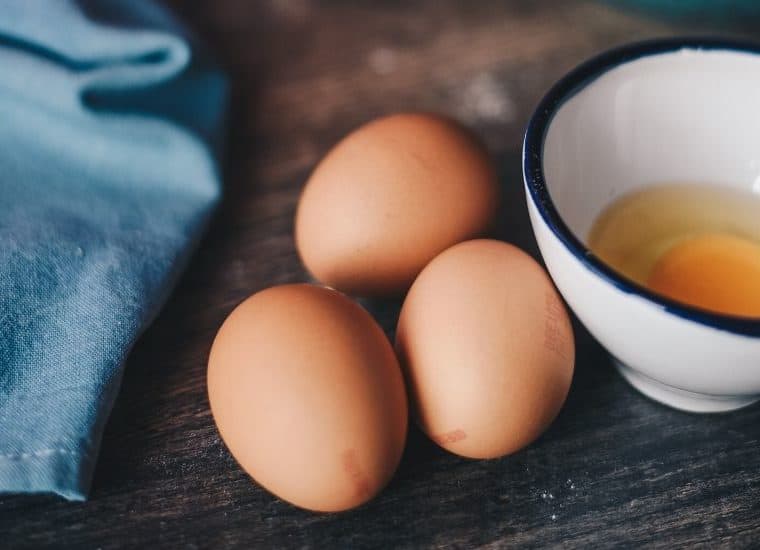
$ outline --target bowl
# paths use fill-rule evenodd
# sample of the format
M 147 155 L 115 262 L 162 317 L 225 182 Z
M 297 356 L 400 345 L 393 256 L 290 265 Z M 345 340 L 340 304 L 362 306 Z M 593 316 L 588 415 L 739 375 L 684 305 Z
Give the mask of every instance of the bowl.
M 580 65 L 559 81 L 540 102 L 526 129 L 523 151 L 523 175 L 532 227 L 548 271 L 571 309 L 594 337 L 609 351 L 618 370 L 628 382 L 647 396 L 675 408 L 697 412 L 714 412 L 738 409 L 760 399 L 760 320 L 713 313 L 667 299 L 624 277 L 597 258 L 584 243 L 597 215 L 620 195 L 655 183 L 688 182 L 739 187 L 760 193 L 760 45 L 716 39 L 682 38 L 650 41 L 628 45 L 604 53 Z

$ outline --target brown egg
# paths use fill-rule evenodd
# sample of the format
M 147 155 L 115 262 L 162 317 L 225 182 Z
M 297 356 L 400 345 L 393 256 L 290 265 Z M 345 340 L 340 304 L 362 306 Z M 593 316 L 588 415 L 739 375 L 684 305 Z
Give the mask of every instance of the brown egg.
M 547 274 L 530 256 L 512 245 L 492 240 L 473 240 L 453 246 L 435 258 L 416 279 L 403 304 L 397 331 L 396 347 L 407 377 L 417 419 L 422 429 L 443 448 L 460 455 L 475 458 L 491 458 L 513 453 L 535 440 L 551 423 L 563 405 L 571 383 L 574 365 L 574 345 L 572 329 L 566 312 Z
M 366 311 L 337 291 L 310 285 L 285 285 L 261 291 L 240 304 L 224 322 L 212 346 L 208 369 L 208 391 L 213 416 L 223 440 L 243 469 L 267 490 L 297 506 L 318 511 L 340 511 L 360 505 L 374 496 L 389 481 L 399 462 L 407 433 L 407 403 L 400 367 L 385 334 Z
M 328 285 L 353 295 L 378 296 L 404 292 L 427 263 L 439 253 L 453 244 L 482 234 L 487 230 L 497 208 L 499 192 L 495 170 L 485 149 L 473 134 L 452 120 L 430 114 L 397 114 L 370 122 L 350 134 L 334 147 L 315 169 L 304 188 L 298 207 L 295 224 L 295 234 L 298 251 L 305 265 L 315 278 Z

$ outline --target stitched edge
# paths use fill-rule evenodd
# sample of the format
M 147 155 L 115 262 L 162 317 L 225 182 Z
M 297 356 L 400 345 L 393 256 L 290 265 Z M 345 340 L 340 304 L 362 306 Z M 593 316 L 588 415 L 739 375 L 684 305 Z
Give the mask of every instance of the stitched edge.
M 74 455 L 78 455 L 80 454 L 86 458 L 89 454 L 85 452 L 78 452 L 65 449 L 49 448 L 47 449 L 42 449 L 35 451 L 16 453 L 8 453 L 0 454 L 0 460 L 6 460 L 10 461 L 19 460 L 24 460 L 32 458 L 48 456 L 55 454 Z

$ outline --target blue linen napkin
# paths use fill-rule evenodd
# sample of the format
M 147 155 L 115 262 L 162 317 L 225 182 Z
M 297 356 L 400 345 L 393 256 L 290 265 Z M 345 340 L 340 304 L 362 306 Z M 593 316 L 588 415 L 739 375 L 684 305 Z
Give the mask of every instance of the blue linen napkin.
M 227 94 L 225 79 L 163 8 L 144 0 L 1 0 L 0 5 L 0 492 L 54 492 L 70 500 L 86 499 L 104 425 L 118 391 L 125 358 L 139 334 L 157 313 L 200 235 L 221 192 L 216 159 Z
M 639 9 L 657 15 L 674 18 L 685 18 L 691 20 L 701 20 L 712 23 L 740 22 L 748 18 L 755 19 L 760 16 L 760 2 L 756 0 L 604 0 L 610 4 Z

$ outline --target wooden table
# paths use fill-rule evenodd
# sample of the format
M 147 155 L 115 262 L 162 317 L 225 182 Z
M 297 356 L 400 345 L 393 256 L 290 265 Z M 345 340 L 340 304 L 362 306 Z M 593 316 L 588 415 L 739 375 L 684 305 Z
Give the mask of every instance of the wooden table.
M 613 370 L 603 350 L 576 324 L 578 349 L 576 375 L 567 404 L 550 430 L 530 448 L 498 461 L 470 461 L 443 453 L 413 428 L 404 459 L 394 480 L 378 498 L 358 510 L 336 515 L 314 514 L 293 508 L 267 494 L 242 473 L 220 440 L 211 418 L 205 390 L 206 358 L 215 332 L 231 309 L 248 295 L 267 286 L 307 279 L 293 245 L 292 222 L 300 187 L 317 160 L 347 131 L 375 116 L 399 110 L 426 109 L 449 113 L 475 128 L 492 149 L 499 164 L 506 197 L 499 235 L 537 254 L 524 207 L 519 160 L 522 131 L 537 100 L 552 82 L 584 58 L 612 45 L 651 36 L 717 29 L 701 24 L 675 25 L 585 2 L 537 0 L 362 2 L 202 0 L 171 3 L 211 46 L 232 76 L 234 95 L 226 170 L 226 201 L 163 314 L 141 339 L 128 361 L 123 386 L 107 428 L 89 503 L 68 503 L 50 496 L 0 497 L 0 547 L 133 548 L 308 547 L 487 547 L 520 546 L 605 547 L 623 545 L 748 547 L 760 543 L 760 406 L 725 415 L 697 416 L 670 410 L 637 394 Z M 375 310 L 388 330 L 393 328 L 393 304 Z

